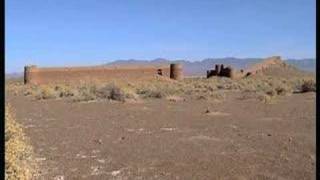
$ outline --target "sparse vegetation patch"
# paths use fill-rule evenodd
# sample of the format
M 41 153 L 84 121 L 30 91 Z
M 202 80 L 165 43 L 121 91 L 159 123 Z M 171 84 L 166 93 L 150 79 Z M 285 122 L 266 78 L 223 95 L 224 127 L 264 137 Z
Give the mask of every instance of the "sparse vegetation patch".
M 40 100 L 65 98 L 70 99 L 76 102 L 82 101 L 105 100 L 112 100 L 122 102 L 124 102 L 129 99 L 131 100 L 159 98 L 166 98 L 170 96 L 178 96 L 184 98 L 193 98 L 201 100 L 214 100 L 223 101 L 226 96 L 225 91 L 233 91 L 242 93 L 241 99 L 254 98 L 264 102 L 275 99 L 280 96 L 286 96 L 296 92 L 302 93 L 305 92 L 316 92 L 316 84 L 314 78 L 295 76 L 282 78 L 280 77 L 264 75 L 265 76 L 252 76 L 236 80 L 224 77 L 201 78 L 197 77 L 193 78 L 186 78 L 181 81 L 175 81 L 157 78 L 144 81 L 129 82 L 115 81 L 107 83 L 83 83 L 76 85 L 59 84 L 34 86 L 30 85 L 24 86 L 24 95 L 30 96 Z M 21 88 L 17 88 L 19 85 L 12 85 L 9 89 L 13 89 L 15 93 L 21 92 Z
M 5 112 L 5 180 L 15 180 L 19 179 L 26 180 L 32 179 L 36 174 L 36 170 L 35 172 L 36 167 L 33 161 L 32 152 L 32 147 L 28 144 L 28 140 L 25 136 L 21 126 L 17 123 L 13 114 L 12 108 L 8 105 L 6 105 Z

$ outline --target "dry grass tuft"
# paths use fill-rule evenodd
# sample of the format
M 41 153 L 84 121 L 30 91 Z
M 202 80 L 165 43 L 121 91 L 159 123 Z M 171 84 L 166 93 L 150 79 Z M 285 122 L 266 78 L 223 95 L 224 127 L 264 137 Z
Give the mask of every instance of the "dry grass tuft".
M 32 147 L 28 145 L 27 140 L 20 125 L 15 121 L 15 117 L 13 116 L 13 112 L 12 108 L 8 105 L 6 105 L 5 114 L 5 180 L 17 180 L 15 179 L 27 180 L 32 179 L 35 175 L 35 165 L 32 160 Z
M 53 87 L 46 85 L 41 85 L 43 86 L 39 88 L 37 92 L 36 90 L 36 96 L 35 94 L 36 99 L 54 99 L 58 97 L 58 93 Z
M 157 80 L 153 80 L 151 81 L 147 81 L 143 83 L 138 83 L 136 87 L 136 93 L 144 98 L 164 98 L 173 95 L 177 95 L 182 92 L 181 87 L 175 82 L 165 81 Z
M 170 95 L 166 97 L 167 100 L 173 102 L 185 101 L 185 99 L 179 96 L 171 95 Z

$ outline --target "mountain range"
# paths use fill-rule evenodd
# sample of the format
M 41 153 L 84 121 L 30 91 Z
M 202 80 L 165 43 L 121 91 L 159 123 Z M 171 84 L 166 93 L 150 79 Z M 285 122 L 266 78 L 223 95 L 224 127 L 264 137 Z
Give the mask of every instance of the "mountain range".
M 207 70 L 214 68 L 214 64 L 224 64 L 225 66 L 229 65 L 239 70 L 241 69 L 245 69 L 252 65 L 263 61 L 265 58 L 243 58 L 228 57 L 224 58 L 208 58 L 201 61 L 197 61 L 177 60 L 170 60 L 162 58 L 158 58 L 153 60 L 137 60 L 133 59 L 125 60 L 117 60 L 103 65 L 109 66 L 132 65 L 160 65 L 174 63 L 182 63 L 185 76 L 186 75 L 193 76 L 205 75 Z M 283 61 L 287 63 L 294 66 L 301 70 L 311 72 L 315 72 L 316 68 L 316 60 L 311 58 L 307 59 L 287 59 Z

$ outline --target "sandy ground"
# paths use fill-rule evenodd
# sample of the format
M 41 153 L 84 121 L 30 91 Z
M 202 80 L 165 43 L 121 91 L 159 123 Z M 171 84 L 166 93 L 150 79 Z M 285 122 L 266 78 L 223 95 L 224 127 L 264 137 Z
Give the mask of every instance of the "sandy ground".
M 121 180 L 132 179 L 178 179 L 182 180 L 195 179 L 203 180 L 222 179 L 238 180 L 251 179 L 266 179 L 292 180 L 315 179 L 315 93 L 293 95 L 279 99 L 275 104 L 265 104 L 255 100 L 238 100 L 238 94 L 228 95 L 225 102 L 212 102 L 205 100 L 191 100 L 172 102 L 164 99 L 160 100 L 148 100 L 142 103 L 93 102 L 89 103 L 74 103 L 64 100 L 55 100 L 37 101 L 27 97 L 17 96 L 7 96 L 6 100 L 16 109 L 17 119 L 25 128 L 25 132 L 30 138 L 43 174 L 38 179 L 117 179 Z

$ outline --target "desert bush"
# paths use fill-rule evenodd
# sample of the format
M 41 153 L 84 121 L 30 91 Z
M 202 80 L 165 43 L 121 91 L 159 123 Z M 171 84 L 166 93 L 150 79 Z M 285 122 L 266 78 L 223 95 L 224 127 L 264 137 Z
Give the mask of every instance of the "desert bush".
M 62 98 L 65 97 L 70 97 L 75 95 L 76 93 L 76 92 L 75 88 L 72 87 L 68 85 L 60 84 L 58 86 L 57 84 L 54 88 L 54 89 L 58 95 L 58 97 Z
M 43 85 L 39 87 L 40 88 L 36 90 L 36 96 L 35 94 L 36 99 L 53 99 L 58 97 L 58 94 L 53 87 L 47 85 Z
M 257 93 L 255 91 L 245 90 L 243 91 L 242 92 L 241 90 L 240 95 L 238 99 L 242 100 L 251 99 L 257 98 Z
M 81 101 L 101 100 L 106 99 L 110 99 L 119 101 L 123 101 L 127 98 L 128 99 L 137 99 L 137 95 L 134 91 L 132 87 L 120 87 L 114 84 L 115 83 L 103 84 L 86 83 L 82 83 L 78 85 L 67 85 L 63 84 L 53 85 L 49 85 L 31 86 L 25 87 L 25 91 L 24 95 L 28 96 L 32 96 L 39 100 L 42 99 L 66 98 L 72 98 L 72 100 L 76 102 Z
M 39 92 L 37 91 L 39 91 L 39 87 L 37 86 L 31 86 L 29 85 L 24 87 L 24 91 L 23 95 L 27 96 L 31 96 L 35 97 Z
M 105 99 L 109 99 L 123 102 L 127 99 L 134 99 L 136 98 L 136 94 L 135 96 L 134 92 L 127 88 L 122 87 L 118 87 L 120 86 L 113 83 L 109 84 L 108 84 L 97 90 L 97 97 L 100 98 Z
M 177 95 L 182 93 L 183 92 L 184 92 L 182 85 L 178 85 L 177 83 L 168 82 L 154 81 L 150 81 L 142 84 L 139 84 L 136 88 L 136 92 L 139 96 L 140 95 L 145 98 L 162 98 L 166 97 L 170 95 Z
M 7 82 L 6 80 L 5 85 L 5 92 L 8 93 L 13 93 L 11 94 L 16 95 L 21 94 L 22 91 L 23 93 L 23 83 L 17 82 L 9 82 L 11 81 Z
M 309 80 L 302 81 L 304 82 L 302 83 L 300 88 L 299 88 L 301 93 L 310 92 L 316 92 L 316 84 L 315 80 L 311 79 Z
M 111 89 L 109 99 L 110 99 L 123 102 L 125 101 L 125 95 L 123 91 L 118 87 L 114 86 L 116 87 L 114 87 Z
M 226 94 L 222 92 L 216 92 L 218 91 L 211 93 L 209 95 L 210 99 L 218 101 L 221 101 L 225 99 L 226 98 Z
M 130 88 L 129 88 L 124 87 L 120 89 L 122 90 L 124 94 L 126 99 L 132 99 L 137 100 L 139 98 L 137 94 L 136 94 L 134 89 Z
M 83 84 L 77 87 L 74 95 L 73 98 L 74 101 L 91 101 L 97 99 L 96 93 L 97 95 L 97 89 L 96 85 L 92 84 Z
M 13 112 L 12 108 L 8 105 L 6 105 L 5 108 L 5 180 L 27 179 L 31 179 L 34 177 L 36 170 L 35 172 L 36 167 L 32 157 L 32 147 L 28 145 L 27 140 L 21 127 L 16 121 Z
M 275 90 L 277 94 L 278 95 L 283 96 L 291 93 L 292 91 L 290 87 L 284 86 L 279 86 L 275 88 Z
M 266 95 L 268 94 L 260 94 L 256 97 L 258 97 L 258 99 L 264 103 L 268 104 L 273 102 L 274 98 L 274 96 Z
M 272 89 L 264 91 L 265 95 L 267 95 L 271 97 L 273 97 L 277 95 L 277 91 L 275 89 Z
M 97 97 L 101 99 L 108 99 L 110 96 L 112 89 L 117 88 L 114 84 L 109 84 L 102 86 L 103 87 L 97 89 L 96 94 Z
M 205 88 L 209 90 L 210 91 L 217 89 L 225 89 L 225 90 L 229 89 L 229 90 L 233 89 L 237 89 L 239 88 L 237 82 L 229 78 L 223 77 L 212 77 L 208 79 L 199 79 L 198 82 L 199 80 L 198 84 L 201 84 L 201 86 L 197 86 L 194 88 Z
M 296 80 L 290 79 L 267 76 L 261 76 L 257 77 L 247 78 L 239 81 L 242 85 L 242 88 L 243 92 L 251 92 L 251 94 L 245 93 L 244 96 L 247 96 L 252 98 L 254 97 L 262 101 L 263 102 L 268 103 L 273 102 L 280 96 L 290 95 L 293 91 L 294 87 L 293 82 Z M 243 98 L 246 99 L 246 97 Z
M 152 88 L 138 88 L 137 90 L 137 94 L 140 95 L 141 95 L 146 98 L 162 98 L 166 96 L 164 92 L 158 89 Z
M 166 99 L 172 102 L 185 101 L 185 99 L 179 96 L 171 95 L 170 95 L 166 97 Z
M 126 98 L 127 99 L 135 99 L 138 97 L 137 96 L 131 89 L 122 87 L 119 86 L 114 83 L 108 83 L 110 84 L 101 85 L 100 87 L 95 85 L 85 86 L 80 87 L 79 90 L 79 94 L 77 100 L 80 101 L 99 100 L 107 99 L 112 100 L 114 100 L 124 102 Z

